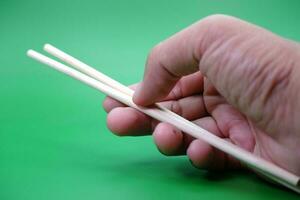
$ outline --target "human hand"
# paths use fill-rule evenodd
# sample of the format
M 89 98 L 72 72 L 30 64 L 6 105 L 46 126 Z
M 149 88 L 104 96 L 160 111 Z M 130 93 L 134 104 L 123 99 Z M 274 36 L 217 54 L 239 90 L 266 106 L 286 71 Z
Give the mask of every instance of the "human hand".
M 138 85 L 133 99 L 136 104 L 146 106 L 162 101 L 166 107 L 213 133 L 300 176 L 300 100 L 298 92 L 300 88 L 300 49 L 299 44 L 282 38 L 266 30 L 232 17 L 221 15 L 214 15 L 203 19 L 159 44 L 151 52 L 148 58 L 143 82 Z M 158 122 L 132 108 L 128 107 L 108 97 L 103 104 L 105 109 L 108 113 L 107 124 L 111 131 L 121 136 L 134 135 L 145 135 L 153 133 L 154 140 L 159 150 L 166 155 L 178 155 L 187 154 L 195 167 L 211 169 L 223 169 L 240 167 L 240 163 L 236 160 L 206 143 L 183 133 L 169 124 Z

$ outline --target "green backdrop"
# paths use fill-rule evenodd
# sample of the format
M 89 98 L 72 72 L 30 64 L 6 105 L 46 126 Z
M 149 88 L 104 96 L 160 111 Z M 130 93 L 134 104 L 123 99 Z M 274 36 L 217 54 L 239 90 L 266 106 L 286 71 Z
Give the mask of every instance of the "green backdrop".
M 134 0 L 122 1 L 112 0 L 108 1 L 50 0 L 46 1 L 22 0 L 0 0 L 0 7 L 0 142 L 0 200 L 35 200 L 54 199 L 59 200 L 74 199 L 218 199 L 300 199 L 296 194 L 287 190 L 275 187 L 261 180 L 254 175 L 243 172 L 227 172 L 214 174 L 194 169 L 185 157 L 164 157 L 156 150 L 151 137 L 136 137 L 120 138 L 112 135 L 105 125 L 106 113 L 101 109 L 102 94 L 74 80 L 44 66 L 26 57 L 24 52 L 31 47 L 39 51 L 44 43 L 51 43 L 57 46 L 126 84 L 130 84 L 139 81 L 142 77 L 145 59 L 152 46 L 190 24 L 210 14 L 221 13 L 233 15 L 265 27 L 281 35 L 295 40 L 300 39 L 299 13 L 300 1 L 256 0 L 241 0 L 163 1 L 159 0 L 143 1 Z

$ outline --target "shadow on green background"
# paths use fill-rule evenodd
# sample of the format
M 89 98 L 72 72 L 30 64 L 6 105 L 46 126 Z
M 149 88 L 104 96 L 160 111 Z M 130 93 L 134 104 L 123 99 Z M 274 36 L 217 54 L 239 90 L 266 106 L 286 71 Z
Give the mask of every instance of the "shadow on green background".
M 28 48 L 40 50 L 44 43 L 51 43 L 63 49 L 125 84 L 129 84 L 139 81 L 142 77 L 145 59 L 152 46 L 183 28 L 208 15 L 218 13 L 233 15 L 265 27 L 278 34 L 296 40 L 300 40 L 299 13 L 300 1 L 250 0 L 220 1 L 216 0 L 190 1 L 115 1 L 65 1 L 1 0 L 0 5 L 0 100 L 1 104 L 0 127 L 0 199 L 7 200 L 18 199 L 22 200 L 65 199 L 159 199 L 271 199 L 278 198 L 299 199 L 297 195 L 287 190 L 272 186 L 254 176 L 243 172 L 214 174 L 194 169 L 185 157 L 167 158 L 160 155 L 154 146 L 150 137 L 136 138 L 118 138 L 112 135 L 105 125 L 105 114 L 101 107 L 101 102 L 104 96 L 80 83 L 50 69 L 26 57 L 25 53 Z

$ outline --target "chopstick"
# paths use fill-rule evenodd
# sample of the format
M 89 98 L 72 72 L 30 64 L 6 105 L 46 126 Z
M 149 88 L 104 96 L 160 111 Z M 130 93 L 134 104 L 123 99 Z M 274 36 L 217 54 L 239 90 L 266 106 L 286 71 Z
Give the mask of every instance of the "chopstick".
M 74 68 L 91 77 L 114 88 L 122 92 L 131 96 L 133 96 L 134 92 L 133 90 L 117 81 L 104 74 L 100 72 L 88 65 L 79 60 L 64 52 L 58 49 L 52 45 L 50 44 L 45 44 L 43 49 L 47 52 L 55 57 L 56 57 L 68 64 Z M 175 117 L 185 119 L 170 110 L 169 110 L 163 106 L 158 103 L 154 104 L 159 108 L 167 112 Z M 196 126 L 193 122 L 191 124 Z
M 218 137 L 213 134 L 178 115 L 158 104 L 157 104 L 152 107 L 142 107 L 135 104 L 132 100 L 132 96 L 134 91 L 124 85 L 71 56 L 49 44 L 46 44 L 43 49 L 76 69 L 74 69 L 69 67 L 37 52 L 33 50 L 28 50 L 27 55 L 32 58 L 72 77 L 79 80 L 84 83 L 127 105 L 136 109 L 160 121 L 169 123 L 186 133 L 194 137 L 202 140 L 245 163 L 248 167 L 266 176 L 272 180 L 285 186 L 299 193 L 300 193 L 300 185 L 299 187 L 300 178 L 297 176 L 257 156 L 223 139 Z

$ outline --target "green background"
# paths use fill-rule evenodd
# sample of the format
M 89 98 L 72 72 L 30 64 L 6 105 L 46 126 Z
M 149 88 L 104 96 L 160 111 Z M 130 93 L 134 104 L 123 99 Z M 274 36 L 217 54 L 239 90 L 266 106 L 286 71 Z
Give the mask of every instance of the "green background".
M 265 27 L 276 33 L 294 40 L 300 40 L 299 12 L 300 1 L 281 1 L 243 0 L 163 1 L 159 0 L 143 1 L 118 1 L 114 0 L 106 1 L 50 0 L 46 1 L 20 0 L 0 0 L 0 7 L 0 142 L 0 200 L 83 199 L 252 199 L 300 199 L 296 194 L 287 190 L 275 187 L 259 179 L 254 175 L 242 172 L 227 172 L 215 174 L 194 169 L 185 157 L 164 157 L 156 150 L 151 137 L 138 137 L 119 138 L 110 133 L 105 124 L 106 115 L 100 106 L 104 95 L 76 81 L 25 57 L 26 49 L 32 48 L 40 51 L 43 43 L 50 43 L 68 52 L 125 84 L 129 84 L 139 81 L 142 77 L 145 59 L 152 46 L 194 22 L 210 14 L 221 13 L 233 15 Z

